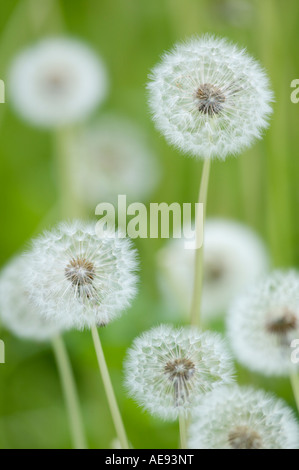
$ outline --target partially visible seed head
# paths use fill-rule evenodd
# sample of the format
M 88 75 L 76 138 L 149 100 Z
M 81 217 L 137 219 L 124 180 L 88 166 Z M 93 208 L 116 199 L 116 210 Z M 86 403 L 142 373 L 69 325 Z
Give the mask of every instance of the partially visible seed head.
M 287 376 L 293 367 L 290 351 L 290 344 L 299 334 L 299 276 L 297 271 L 293 270 L 286 271 L 275 271 L 263 279 L 256 282 L 246 291 L 236 298 L 228 313 L 228 333 L 234 353 L 239 362 L 252 370 L 266 375 Z
M 198 110 L 202 113 L 208 115 L 212 117 L 216 114 L 219 114 L 223 107 L 223 103 L 225 102 L 225 96 L 222 92 L 221 89 L 209 83 L 204 83 L 199 86 L 196 92 L 195 96 L 198 101 Z
M 192 421 L 189 428 L 188 448 L 193 449 L 297 449 L 299 445 L 299 428 L 297 420 L 293 412 L 284 401 L 266 392 L 250 387 L 240 387 L 236 385 L 230 386 L 220 386 L 202 396 L 198 406 L 192 409 Z
M 65 275 L 67 279 L 75 286 L 81 287 L 87 284 L 91 284 L 95 276 L 95 269 L 93 263 L 87 259 L 83 257 L 79 257 L 77 258 L 73 258 L 65 268 Z
M 229 443 L 232 449 L 260 449 L 262 446 L 262 441 L 260 435 L 255 431 L 251 429 L 247 426 L 237 426 L 229 433 L 228 438 Z

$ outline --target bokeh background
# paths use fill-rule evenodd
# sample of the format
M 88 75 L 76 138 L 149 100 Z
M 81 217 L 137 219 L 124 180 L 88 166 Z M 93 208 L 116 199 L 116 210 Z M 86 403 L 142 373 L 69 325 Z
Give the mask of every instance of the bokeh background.
M 299 76 L 298 36 L 299 20 L 299 3 L 295 0 L 159 0 L 142 0 L 12 0 L 0 3 L 0 78 L 5 80 L 10 61 L 22 47 L 48 35 L 67 34 L 86 41 L 101 55 L 108 68 L 110 81 L 110 95 L 97 114 L 107 111 L 119 113 L 139 123 L 149 134 L 149 144 L 156 153 L 161 164 L 161 180 L 151 202 L 196 202 L 202 163 L 186 158 L 169 146 L 155 130 L 149 114 L 145 89 L 148 74 L 164 50 L 188 36 L 207 32 L 225 36 L 248 49 L 267 69 L 276 98 L 271 126 L 264 138 L 241 156 L 212 164 L 207 215 L 228 217 L 244 222 L 258 232 L 268 244 L 274 266 L 299 266 L 298 230 L 299 174 L 298 150 L 299 146 L 299 106 L 290 101 L 290 82 Z M 4 264 L 12 255 L 25 247 L 33 236 L 60 217 L 54 210 L 60 197 L 53 158 L 53 134 L 30 127 L 13 113 L 7 96 L 6 104 L 0 104 L 0 179 L 1 197 L 0 264 Z M 71 444 L 66 412 L 54 358 L 50 345 L 18 340 L 2 328 L 0 334 L 6 345 L 6 364 L 0 364 L 0 448 L 70 448 Z M 131 309 L 121 318 L 101 332 L 105 353 L 129 438 L 135 448 L 174 448 L 178 442 L 178 426 L 157 420 L 144 413 L 127 397 L 123 388 L 122 363 L 126 350 L 136 335 L 159 322 L 179 321 L 179 312 L 170 312 L 163 299 L 158 284 L 155 254 L 166 240 L 137 240 L 141 263 L 140 292 Z M 72 362 L 79 391 L 90 448 L 109 448 L 115 435 L 103 390 L 90 333 L 69 332 L 65 338 Z M 293 397 L 288 381 L 267 379 L 249 373 L 239 367 L 239 383 L 250 383 L 274 391 L 294 407 Z M 222 330 L 221 322 L 211 327 Z

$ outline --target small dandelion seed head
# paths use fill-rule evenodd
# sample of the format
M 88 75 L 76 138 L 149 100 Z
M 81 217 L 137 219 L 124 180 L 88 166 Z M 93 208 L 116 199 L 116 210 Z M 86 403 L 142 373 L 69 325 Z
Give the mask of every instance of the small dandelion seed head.
M 33 302 L 39 307 L 44 310 L 49 318 L 58 318 L 62 315 L 71 327 L 80 329 L 94 325 L 106 325 L 113 319 L 120 315 L 123 310 L 128 307 L 136 292 L 136 277 L 135 272 L 137 268 L 136 253 L 128 239 L 118 238 L 118 234 L 107 231 L 100 239 L 97 235 L 95 229 L 95 224 L 75 221 L 61 224 L 50 232 L 46 232 L 33 242 L 32 248 L 27 255 L 29 260 L 26 273 L 29 293 Z
M 223 315 L 227 310 L 232 300 L 248 285 L 266 274 L 269 268 L 269 258 L 263 242 L 249 227 L 233 221 L 214 218 L 216 219 L 207 219 L 205 226 L 204 241 L 205 245 L 204 254 L 204 273 L 202 303 L 202 318 L 207 320 Z M 192 277 L 194 260 L 194 250 L 184 248 L 184 239 L 175 239 L 168 242 L 158 253 L 158 261 L 160 269 L 161 282 L 164 287 L 165 295 L 169 296 L 169 302 L 178 303 L 185 311 L 189 312 L 193 281 Z
M 218 385 L 232 382 L 233 368 L 230 356 L 222 339 L 217 334 L 209 333 L 204 333 L 192 328 L 185 328 L 177 329 L 164 325 L 150 330 L 135 340 L 128 354 L 125 365 L 126 385 L 129 393 L 137 402 L 151 413 L 167 420 L 175 420 L 182 413 L 187 415 L 202 394 L 212 389 Z
M 67 323 L 62 317 L 54 320 L 46 317 L 41 310 L 36 307 L 29 297 L 26 282 L 26 272 L 28 260 L 27 256 L 18 255 L 9 262 L 2 270 L 0 276 L 0 320 L 2 325 L 18 337 L 38 341 L 44 341 L 48 340 L 67 329 Z
M 94 208 L 101 201 L 117 203 L 116 195 L 122 194 L 126 195 L 128 201 L 132 202 L 146 200 L 156 187 L 160 179 L 160 174 L 158 162 L 156 156 L 148 144 L 147 136 L 139 126 L 123 117 L 107 114 L 91 125 L 83 129 L 69 141 L 69 150 L 72 155 L 71 165 L 73 170 L 71 176 L 74 182 L 74 187 L 81 200 L 85 202 L 87 206 Z
M 24 119 L 37 126 L 52 128 L 74 123 L 83 120 L 105 98 L 107 91 L 107 77 L 106 70 L 100 58 L 95 55 L 84 43 L 70 38 L 51 38 L 43 40 L 21 52 L 15 59 L 11 67 L 8 83 L 12 103 L 17 111 Z
M 299 447 L 299 426 L 291 409 L 281 400 L 261 390 L 256 390 L 251 387 L 240 387 L 235 385 L 220 386 L 203 396 L 192 414 L 192 421 L 189 432 L 188 447 L 195 449 L 294 449 Z
M 271 275 L 250 287 L 236 299 L 230 309 L 228 317 L 228 331 L 231 344 L 237 359 L 248 368 L 266 375 L 287 376 L 293 366 L 291 362 L 291 354 L 292 350 L 290 346 L 292 340 L 299 337 L 299 274 L 295 271 L 274 271 Z
M 246 52 L 225 40 L 206 35 L 177 45 L 172 51 L 164 55 L 160 64 L 155 67 L 150 77 L 151 79 L 148 85 L 150 107 L 157 127 L 170 143 L 187 153 L 199 158 L 219 158 L 223 160 L 230 154 L 237 154 L 252 144 L 255 139 L 260 138 L 262 132 L 268 125 L 268 118 L 272 111 L 270 104 L 273 99 L 266 74 L 256 61 L 251 58 Z

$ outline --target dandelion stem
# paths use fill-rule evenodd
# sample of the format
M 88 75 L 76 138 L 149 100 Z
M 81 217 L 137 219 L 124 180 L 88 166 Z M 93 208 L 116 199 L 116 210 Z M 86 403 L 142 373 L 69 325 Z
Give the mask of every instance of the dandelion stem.
M 61 208 L 61 216 L 70 218 L 77 217 L 84 217 L 84 209 L 74 190 L 74 184 L 72 180 L 72 176 L 73 166 L 71 161 L 72 157 L 70 150 L 71 141 L 75 130 L 68 128 L 62 128 L 56 131 L 56 147 L 55 152 L 56 156 L 57 178 L 59 187 Z
M 179 420 L 180 438 L 180 448 L 183 449 L 187 449 L 187 426 L 186 419 L 183 414 L 180 414 L 179 416 Z
M 299 412 L 299 375 L 297 371 L 293 371 L 290 375 L 290 379 L 296 404 L 297 406 L 298 414 Z
M 52 341 L 52 344 L 55 356 L 66 403 L 73 443 L 73 447 L 76 449 L 86 449 L 87 447 L 80 410 L 79 400 L 73 374 L 69 358 L 63 341 L 60 336 L 56 336 Z
M 109 373 L 103 351 L 99 335 L 96 326 L 93 326 L 91 329 L 93 340 L 98 361 L 99 367 L 103 382 L 112 417 L 118 438 L 120 442 L 122 449 L 129 449 L 129 447 L 125 429 L 123 423 L 114 392 Z
M 196 249 L 195 254 L 195 263 L 194 278 L 193 293 L 191 309 L 191 325 L 199 325 L 200 321 L 200 315 L 201 301 L 203 278 L 203 243 L 202 246 Z M 199 197 L 198 202 L 203 204 L 203 221 L 205 221 L 206 207 L 208 187 L 210 170 L 210 158 L 204 160 L 201 180 L 199 192 Z M 195 222 L 196 240 L 196 246 L 199 246 L 201 228 L 200 225 L 200 220 L 198 217 Z

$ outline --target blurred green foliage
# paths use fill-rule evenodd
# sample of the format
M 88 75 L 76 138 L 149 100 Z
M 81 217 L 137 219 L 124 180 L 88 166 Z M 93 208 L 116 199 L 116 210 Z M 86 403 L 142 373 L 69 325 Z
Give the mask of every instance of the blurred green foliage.
M 297 155 L 299 144 L 298 122 L 299 106 L 290 101 L 290 82 L 298 76 L 299 62 L 297 39 L 299 23 L 299 3 L 295 0 L 284 2 L 277 0 L 74 0 L 11 0 L 0 4 L 0 78 L 6 80 L 9 62 L 23 46 L 47 35 L 68 34 L 88 42 L 103 58 L 109 70 L 110 80 L 110 96 L 98 113 L 108 110 L 122 114 L 143 125 L 150 135 L 150 142 L 163 165 L 163 178 L 151 201 L 182 202 L 196 202 L 201 163 L 183 156 L 168 145 L 155 130 L 149 114 L 145 89 L 148 73 L 165 49 L 169 49 L 175 42 L 194 34 L 211 33 L 227 37 L 244 47 L 264 65 L 270 76 L 276 99 L 271 126 L 264 138 L 239 158 L 232 158 L 224 163 L 213 162 L 209 189 L 208 214 L 233 218 L 243 221 L 259 232 L 268 243 L 275 266 L 296 266 L 299 262 L 299 246 L 298 242 L 299 162 Z M 0 104 L 0 211 L 1 215 L 0 252 L 1 264 L 26 245 L 32 236 L 48 223 L 47 215 L 57 203 L 59 195 L 53 159 L 53 139 L 51 133 L 34 129 L 20 120 L 12 111 L 7 96 L 7 104 Z M 6 365 L 0 365 L 0 448 L 66 448 L 71 446 L 66 412 L 52 351 L 49 345 L 20 341 L 2 329 L 0 335 L 6 345 Z M 177 446 L 178 434 L 177 424 L 163 423 L 142 412 L 125 394 L 122 383 L 122 364 L 126 349 L 140 332 L 163 321 L 178 321 L 179 312 L 168 312 L 157 286 L 155 253 L 164 240 L 141 240 L 137 243 L 141 261 L 140 293 L 129 312 L 101 332 L 105 352 L 129 438 L 135 448 L 171 448 Z M 78 385 L 90 447 L 108 448 L 115 435 L 98 371 L 90 333 L 68 332 L 66 339 Z M 273 390 L 294 406 L 294 402 L 288 381 L 266 380 L 239 368 L 240 381 Z M 218 329 L 223 330 L 223 325 L 214 325 Z

